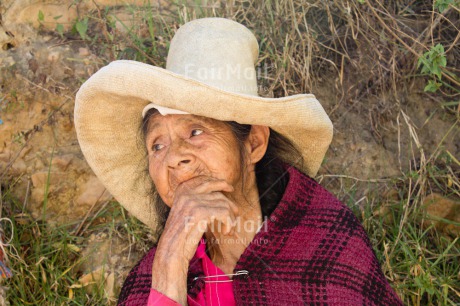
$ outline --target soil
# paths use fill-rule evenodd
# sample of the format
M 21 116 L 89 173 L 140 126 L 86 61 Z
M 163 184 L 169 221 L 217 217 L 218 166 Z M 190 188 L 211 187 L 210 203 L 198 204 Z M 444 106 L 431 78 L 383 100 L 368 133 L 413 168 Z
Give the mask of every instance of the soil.
M 6 30 L 5 24 L 0 29 L 0 180 L 4 188 L 8 186 L 34 219 L 43 218 L 52 225 L 73 223 L 77 226 L 90 215 L 99 210 L 110 198 L 95 177 L 80 151 L 73 123 L 74 96 L 80 85 L 103 65 L 103 61 L 93 52 L 87 42 L 80 39 L 68 40 L 36 24 L 28 25 L 18 31 L 17 23 Z M 401 92 L 384 94 L 377 96 L 368 95 L 358 101 L 348 98 L 335 89 L 339 81 L 336 76 L 318 81 L 313 92 L 322 103 L 334 125 L 334 138 L 318 176 L 323 185 L 344 200 L 357 202 L 364 197 L 369 190 L 365 185 L 374 180 L 396 177 L 417 167 L 416 162 L 423 152 L 427 158 L 433 154 L 438 154 L 440 147 L 458 158 L 460 154 L 459 128 L 454 115 L 444 110 L 436 99 L 423 92 L 423 80 L 414 81 L 409 87 L 401 88 Z M 102 233 L 88 237 L 88 246 L 84 253 L 95 258 L 101 258 L 108 253 L 111 261 L 116 263 L 119 279 L 123 279 L 126 272 L 136 261 L 144 250 L 128 250 L 129 241 L 127 237 L 107 245 Z M 364 182 L 352 199 L 344 190 L 345 177 L 352 178 L 351 183 Z M 96 271 L 103 261 L 94 261 L 92 267 L 85 267 L 89 271 Z M 43 197 L 46 192 L 48 196 L 46 215 L 43 215 Z M 3 8 L 4 16 L 6 10 L 13 1 L 7 1 Z M 49 172 L 49 190 L 45 190 L 48 183 Z M 352 76 L 347 82 L 353 82 Z

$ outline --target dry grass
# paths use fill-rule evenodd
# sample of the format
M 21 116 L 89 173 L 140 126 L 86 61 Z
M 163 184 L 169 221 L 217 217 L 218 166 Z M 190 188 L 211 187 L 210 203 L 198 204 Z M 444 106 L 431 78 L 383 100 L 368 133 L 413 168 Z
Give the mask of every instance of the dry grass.
M 258 64 L 269 69 L 270 78 L 263 80 L 266 95 L 279 96 L 301 92 L 311 92 L 314 82 L 320 82 L 326 78 L 333 78 L 336 91 L 346 99 L 356 100 L 370 94 L 379 94 L 383 91 L 391 90 L 398 95 L 402 92 L 401 85 L 407 85 L 419 73 L 416 68 L 419 57 L 437 43 L 443 43 L 449 63 L 442 72 L 447 86 L 442 93 L 447 97 L 459 96 L 460 82 L 456 75 L 460 65 L 459 30 L 460 26 L 459 9 L 452 5 L 441 13 L 430 2 L 410 1 L 366 1 L 362 4 L 358 1 L 335 0 L 331 1 L 303 1 L 288 0 L 280 1 L 205 1 L 206 5 L 180 2 L 171 13 L 172 19 L 148 13 L 149 9 L 135 8 L 139 23 L 129 29 L 128 35 L 115 32 L 109 19 L 100 10 L 92 20 L 94 33 L 102 30 L 105 45 L 118 45 L 106 59 L 111 60 L 122 57 L 136 58 L 155 65 L 163 65 L 168 42 L 179 25 L 189 20 L 202 17 L 221 17 L 230 18 L 242 23 L 255 32 L 260 42 L 261 56 Z M 93 46 L 100 45 L 100 36 Z

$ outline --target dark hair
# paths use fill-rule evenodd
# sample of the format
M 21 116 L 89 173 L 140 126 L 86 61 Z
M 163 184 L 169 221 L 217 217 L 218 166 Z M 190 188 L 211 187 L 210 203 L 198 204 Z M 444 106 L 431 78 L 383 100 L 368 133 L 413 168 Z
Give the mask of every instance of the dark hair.
M 289 179 L 288 173 L 286 167 L 291 166 L 302 167 L 303 158 L 300 152 L 291 141 L 279 133 L 270 128 L 270 135 L 266 152 L 262 159 L 256 164 L 255 171 L 260 203 L 263 217 L 269 217 L 280 201 L 283 195 Z M 233 133 L 237 139 L 240 146 L 241 159 L 244 160 L 244 155 L 243 145 L 249 134 L 252 126 L 242 124 L 232 121 L 227 123 L 231 128 Z
M 298 168 L 302 168 L 303 160 L 301 153 L 293 143 L 284 136 L 270 128 L 270 135 L 266 152 L 263 158 L 256 164 L 255 170 L 261 208 L 263 218 L 269 217 L 280 201 L 283 195 L 289 179 L 287 171 L 287 167 L 294 166 Z M 233 121 L 225 122 L 231 129 L 239 144 L 240 157 L 242 164 L 245 158 L 244 153 L 244 142 L 247 138 L 251 130 L 252 125 L 240 124 Z M 169 208 L 162 200 L 157 191 L 156 193 L 152 182 L 152 194 L 155 205 L 155 209 L 159 218 L 159 230 L 163 228 L 169 213 Z M 143 120 L 141 128 L 143 143 L 145 149 L 145 140 L 148 130 L 148 123 L 151 116 L 158 111 L 155 109 L 150 109 L 146 114 Z

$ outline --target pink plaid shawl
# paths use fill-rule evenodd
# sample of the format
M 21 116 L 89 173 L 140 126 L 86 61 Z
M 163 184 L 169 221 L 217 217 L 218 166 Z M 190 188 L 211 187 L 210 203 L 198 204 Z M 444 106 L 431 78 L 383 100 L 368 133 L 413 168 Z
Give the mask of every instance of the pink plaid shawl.
M 363 228 L 350 210 L 316 182 L 294 168 L 289 168 L 289 182 L 284 195 L 278 206 L 268 219 L 266 224 L 242 254 L 234 271 L 248 270 L 250 275 L 234 277 L 233 286 L 234 297 L 237 305 L 297 305 L 301 304 L 316 305 L 402 305 L 401 301 L 390 286 L 382 272 L 369 240 Z M 155 251 L 153 247 L 132 270 L 126 280 L 119 297 L 119 305 L 146 305 L 151 285 L 151 269 Z M 195 277 L 203 274 L 199 258 L 194 257 L 190 263 L 189 271 L 188 294 L 192 297 L 197 295 L 203 288 L 203 281 L 193 281 Z

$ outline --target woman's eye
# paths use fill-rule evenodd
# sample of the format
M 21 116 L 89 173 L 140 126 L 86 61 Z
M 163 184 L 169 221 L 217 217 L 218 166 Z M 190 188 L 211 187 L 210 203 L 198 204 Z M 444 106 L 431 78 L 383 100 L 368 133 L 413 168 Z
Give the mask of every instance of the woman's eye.
M 193 129 L 191 133 L 191 136 L 197 136 L 203 133 L 203 130 L 199 129 Z
M 154 144 L 152 147 L 152 151 L 155 152 L 156 152 L 160 150 L 165 146 L 161 144 Z

